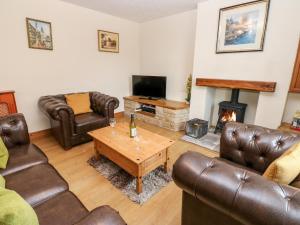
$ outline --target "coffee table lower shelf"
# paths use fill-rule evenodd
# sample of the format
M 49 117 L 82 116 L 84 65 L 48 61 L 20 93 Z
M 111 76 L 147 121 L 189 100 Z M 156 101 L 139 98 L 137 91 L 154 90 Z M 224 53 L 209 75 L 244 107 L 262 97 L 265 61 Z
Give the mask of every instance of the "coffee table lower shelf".
M 129 159 L 121 154 L 117 151 L 98 140 L 94 138 L 94 146 L 96 158 L 98 161 L 102 155 L 109 159 L 133 176 L 136 177 L 136 191 L 138 194 L 142 193 L 143 188 L 142 183 L 143 176 L 147 175 L 150 172 L 154 170 L 159 166 L 163 165 L 166 173 L 168 172 L 169 168 L 168 161 L 169 163 L 168 148 L 166 148 L 147 159 L 143 160 L 136 158 L 135 162 Z

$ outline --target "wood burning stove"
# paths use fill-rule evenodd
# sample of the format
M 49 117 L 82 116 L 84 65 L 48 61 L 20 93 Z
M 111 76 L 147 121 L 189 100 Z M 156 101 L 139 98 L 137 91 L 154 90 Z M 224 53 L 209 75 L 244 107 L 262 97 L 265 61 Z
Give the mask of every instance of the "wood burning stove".
M 244 118 L 247 105 L 248 104 L 240 103 L 238 101 L 240 89 L 232 89 L 231 100 L 229 101 L 223 101 L 219 103 L 218 120 L 214 133 L 221 132 L 225 124 L 230 121 L 243 122 L 244 122 Z

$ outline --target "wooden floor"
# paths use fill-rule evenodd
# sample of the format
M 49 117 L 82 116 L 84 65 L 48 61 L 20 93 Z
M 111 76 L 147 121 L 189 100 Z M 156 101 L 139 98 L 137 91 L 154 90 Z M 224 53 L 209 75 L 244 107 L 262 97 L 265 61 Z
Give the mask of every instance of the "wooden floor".
M 46 153 L 50 161 L 70 185 L 70 190 L 74 192 L 88 209 L 91 210 L 102 205 L 109 205 L 119 211 L 122 216 L 129 225 L 180 225 L 181 209 L 181 190 L 172 182 L 149 200 L 145 204 L 141 206 L 132 202 L 120 191 L 111 184 L 108 180 L 103 177 L 93 168 L 87 164 L 87 160 L 94 154 L 93 146 L 92 142 L 75 147 L 69 151 L 64 151 L 58 144 L 53 137 L 44 137 L 32 141 L 36 144 Z M 211 151 L 189 143 L 178 140 L 183 134 L 183 132 L 175 132 L 147 124 L 138 122 L 138 126 L 140 126 L 151 131 L 177 141 L 170 149 L 171 166 L 181 154 L 189 150 L 200 152 L 208 156 L 212 157 L 218 154 Z

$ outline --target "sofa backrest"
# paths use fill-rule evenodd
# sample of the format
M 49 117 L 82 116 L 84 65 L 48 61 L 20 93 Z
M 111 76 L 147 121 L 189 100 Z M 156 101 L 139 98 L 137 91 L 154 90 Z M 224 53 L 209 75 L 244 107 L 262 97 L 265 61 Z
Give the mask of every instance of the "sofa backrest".
M 28 130 L 28 128 L 24 117 L 23 114 L 17 113 L 18 114 L 13 114 L 6 116 L 0 117 L 0 135 L 2 138 L 7 148 L 11 148 L 17 145 L 29 144 L 30 140 Z
M 277 158 L 293 145 L 296 142 L 300 141 L 300 136 L 292 133 L 269 129 L 253 125 L 249 125 L 240 123 L 232 122 L 228 122 L 225 126 L 222 132 L 221 139 L 220 153 L 220 157 L 250 168 L 255 170 L 259 172 L 259 173 L 263 173 L 273 160 Z

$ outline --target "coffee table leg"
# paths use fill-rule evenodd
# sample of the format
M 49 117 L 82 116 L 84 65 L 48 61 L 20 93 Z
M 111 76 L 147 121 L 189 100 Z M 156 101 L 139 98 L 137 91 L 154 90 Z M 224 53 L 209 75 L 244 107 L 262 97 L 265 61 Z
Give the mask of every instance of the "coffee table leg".
M 136 187 L 136 191 L 139 195 L 142 191 L 142 178 L 140 175 L 138 178 L 137 176 Z
M 165 173 L 168 173 L 169 169 L 169 160 L 168 147 L 166 150 L 166 162 L 164 164 L 164 169 Z
M 99 145 L 96 141 L 94 141 L 94 145 L 95 157 L 96 160 L 100 160 L 100 154 L 98 149 Z

